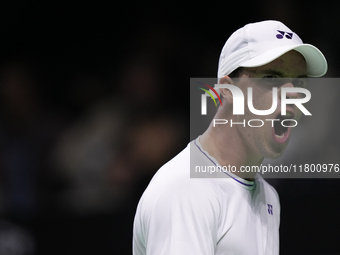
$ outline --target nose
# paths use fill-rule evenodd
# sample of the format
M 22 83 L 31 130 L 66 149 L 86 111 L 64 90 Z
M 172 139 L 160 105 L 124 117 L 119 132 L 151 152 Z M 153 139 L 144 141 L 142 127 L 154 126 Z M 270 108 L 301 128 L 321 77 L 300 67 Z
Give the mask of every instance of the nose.
M 287 81 L 280 87 L 279 92 L 279 98 L 281 98 L 282 87 L 283 88 L 294 88 L 294 86 L 292 82 L 293 81 Z M 299 98 L 300 94 L 300 93 L 292 91 L 286 91 L 286 98 L 292 99 L 297 98 Z

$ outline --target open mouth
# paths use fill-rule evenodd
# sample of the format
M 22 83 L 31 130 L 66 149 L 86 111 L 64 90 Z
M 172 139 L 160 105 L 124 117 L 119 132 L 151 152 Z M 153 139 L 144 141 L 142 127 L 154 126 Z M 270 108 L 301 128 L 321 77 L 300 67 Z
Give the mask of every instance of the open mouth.
M 293 121 L 290 120 L 293 118 L 293 117 L 291 113 L 287 112 L 287 114 L 283 116 L 284 115 L 279 114 L 276 118 L 277 119 L 279 119 L 279 121 L 275 121 L 274 124 L 274 133 L 273 131 L 274 136 L 274 140 L 277 142 L 282 143 L 287 141 L 289 137 L 290 131 L 291 130 L 290 126 L 292 126 Z

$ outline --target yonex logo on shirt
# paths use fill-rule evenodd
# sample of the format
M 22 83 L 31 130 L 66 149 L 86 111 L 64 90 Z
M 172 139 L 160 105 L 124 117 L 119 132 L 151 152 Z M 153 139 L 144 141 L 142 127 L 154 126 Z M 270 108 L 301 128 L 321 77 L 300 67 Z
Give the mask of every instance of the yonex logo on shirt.
M 293 33 L 291 33 L 283 31 L 278 30 L 276 30 L 280 33 L 275 36 L 279 39 L 282 39 L 284 36 L 284 34 L 287 39 L 292 39 L 293 35 Z
M 272 215 L 273 215 L 273 206 L 269 204 L 267 204 L 268 206 L 268 213 Z

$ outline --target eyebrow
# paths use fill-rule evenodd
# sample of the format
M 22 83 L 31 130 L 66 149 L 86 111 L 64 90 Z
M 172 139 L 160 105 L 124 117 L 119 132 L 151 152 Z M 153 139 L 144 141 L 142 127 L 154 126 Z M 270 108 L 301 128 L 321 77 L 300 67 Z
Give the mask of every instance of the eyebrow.
M 261 73 L 270 74 L 276 75 L 282 77 L 283 79 L 284 75 L 282 72 L 276 70 L 270 69 L 265 70 L 261 71 Z M 295 78 L 308 78 L 308 77 L 305 73 L 304 75 L 300 75 Z

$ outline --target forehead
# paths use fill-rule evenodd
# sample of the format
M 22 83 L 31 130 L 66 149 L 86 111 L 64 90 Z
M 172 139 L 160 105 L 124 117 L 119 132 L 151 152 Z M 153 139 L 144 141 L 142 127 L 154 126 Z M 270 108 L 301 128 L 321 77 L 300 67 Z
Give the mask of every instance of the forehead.
M 293 78 L 298 77 L 307 77 L 307 67 L 305 58 L 298 52 L 293 50 L 286 53 L 278 58 L 267 64 L 259 67 L 244 68 L 249 72 L 256 76 L 263 74 L 279 74 L 283 77 L 289 77 Z

